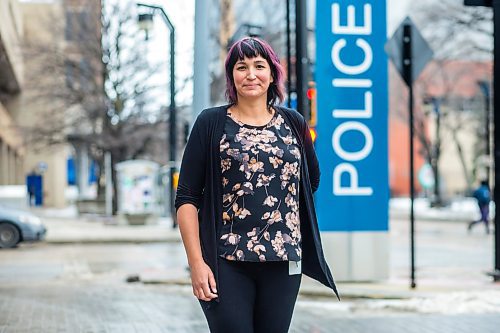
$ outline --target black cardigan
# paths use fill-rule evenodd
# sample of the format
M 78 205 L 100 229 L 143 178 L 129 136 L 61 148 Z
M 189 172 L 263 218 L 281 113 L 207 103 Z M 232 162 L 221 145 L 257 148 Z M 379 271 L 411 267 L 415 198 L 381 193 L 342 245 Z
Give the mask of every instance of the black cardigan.
M 195 121 L 182 160 L 175 204 L 176 209 L 188 202 L 198 208 L 199 228 L 202 253 L 204 260 L 213 271 L 216 281 L 218 281 L 217 260 L 217 241 L 219 237 L 222 213 L 222 189 L 219 145 L 223 134 L 224 125 L 229 105 L 225 105 L 204 110 Z M 317 190 L 320 176 L 319 165 L 306 121 L 297 111 L 279 106 L 274 106 L 275 110 L 281 114 L 286 122 L 291 128 L 299 142 L 302 157 L 300 187 L 300 228 L 302 236 L 302 269 L 304 274 L 331 288 L 339 298 L 335 284 L 329 268 L 325 260 L 322 248 L 313 199 L 313 192 Z

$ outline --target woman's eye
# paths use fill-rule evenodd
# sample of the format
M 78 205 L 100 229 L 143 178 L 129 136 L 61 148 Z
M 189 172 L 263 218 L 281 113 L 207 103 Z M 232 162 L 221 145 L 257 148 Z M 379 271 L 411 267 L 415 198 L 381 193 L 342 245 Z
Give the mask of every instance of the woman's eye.
M 244 66 L 241 66 L 237 67 L 237 70 L 243 70 L 246 68 Z

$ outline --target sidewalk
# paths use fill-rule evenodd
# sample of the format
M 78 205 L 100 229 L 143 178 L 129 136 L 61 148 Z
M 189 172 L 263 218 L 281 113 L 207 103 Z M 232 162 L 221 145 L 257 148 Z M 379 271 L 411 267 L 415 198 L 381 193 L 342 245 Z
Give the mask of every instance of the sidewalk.
M 342 299 L 394 300 L 429 299 L 439 300 L 442 295 L 447 295 L 446 302 L 484 300 L 493 295 L 500 301 L 500 284 L 491 282 L 491 278 L 486 276 L 485 272 L 493 268 L 493 236 L 484 234 L 483 226 L 478 226 L 469 235 L 466 230 L 466 223 L 462 221 L 443 220 L 417 220 L 416 248 L 417 282 L 417 289 L 413 290 L 409 289 L 409 224 L 407 219 L 396 218 L 391 212 L 390 239 L 390 279 L 381 281 L 357 283 L 337 282 Z M 156 224 L 149 224 L 136 226 L 128 225 L 118 220 L 93 216 L 79 217 L 69 214 L 55 214 L 47 210 L 34 211 L 41 216 L 48 230 L 46 241 L 50 244 L 85 243 L 123 243 L 174 242 L 182 246 L 178 229 L 173 229 L 171 219 L 162 219 Z M 158 268 L 139 273 L 138 279 L 145 284 L 190 285 L 189 273 L 184 266 L 173 269 Z M 310 278 L 304 277 L 301 288 L 301 295 L 312 297 L 326 297 L 334 299 L 333 292 Z M 333 271 L 335 277 L 335 267 Z

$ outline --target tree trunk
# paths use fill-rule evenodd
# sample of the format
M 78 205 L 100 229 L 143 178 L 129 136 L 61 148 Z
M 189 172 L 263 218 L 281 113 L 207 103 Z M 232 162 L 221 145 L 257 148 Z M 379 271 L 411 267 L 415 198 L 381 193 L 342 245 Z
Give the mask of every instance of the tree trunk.
M 463 151 L 462 146 L 457 137 L 456 132 L 455 130 L 452 130 L 453 136 L 454 141 L 457 148 L 458 153 L 460 160 L 464 176 L 465 179 L 467 184 L 467 189 L 465 190 L 469 193 L 472 188 L 472 183 L 469 174 L 466 162 Z

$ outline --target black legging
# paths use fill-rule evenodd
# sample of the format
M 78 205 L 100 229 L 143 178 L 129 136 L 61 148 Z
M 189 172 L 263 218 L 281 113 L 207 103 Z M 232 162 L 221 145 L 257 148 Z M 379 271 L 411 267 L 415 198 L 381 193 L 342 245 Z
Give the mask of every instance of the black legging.
M 228 261 L 219 257 L 219 276 L 217 288 L 219 297 L 219 303 L 208 309 L 203 308 L 211 331 L 213 333 L 284 333 L 288 332 L 301 280 L 301 274 L 289 275 L 289 262 L 244 262 Z

